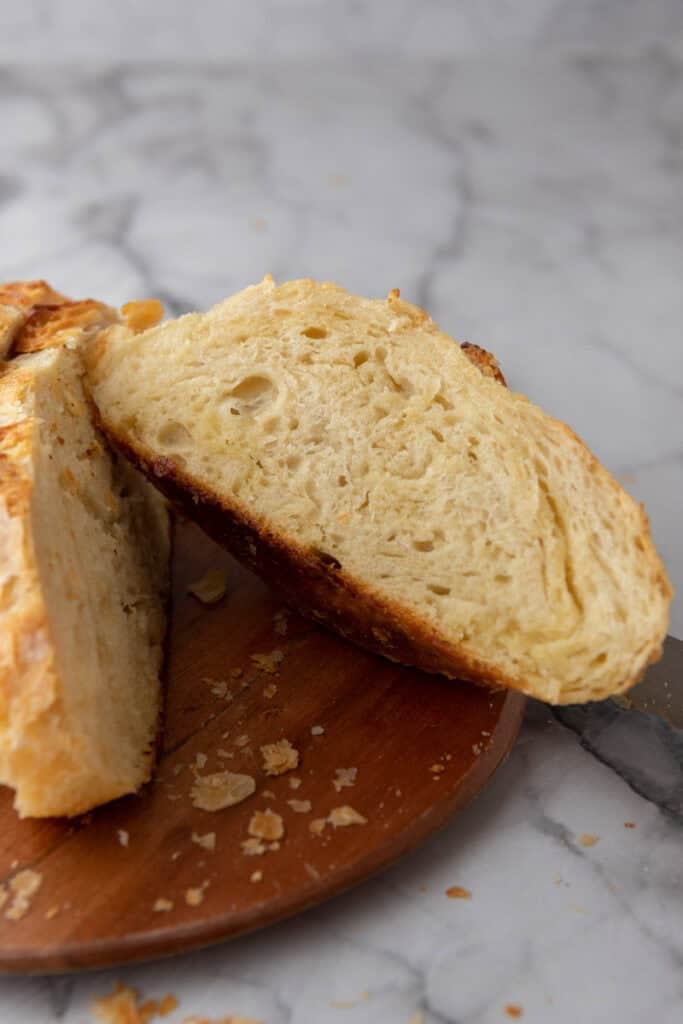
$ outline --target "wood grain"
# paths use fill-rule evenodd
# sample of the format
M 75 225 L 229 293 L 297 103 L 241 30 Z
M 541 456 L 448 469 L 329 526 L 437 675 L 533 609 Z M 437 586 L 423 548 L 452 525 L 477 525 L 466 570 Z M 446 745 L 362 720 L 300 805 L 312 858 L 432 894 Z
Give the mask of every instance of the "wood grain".
M 277 633 L 275 616 L 284 606 L 265 586 L 189 524 L 179 524 L 176 532 L 173 606 L 164 737 L 155 779 L 140 795 L 122 799 L 76 821 L 19 821 L 11 807 L 11 793 L 0 789 L 0 879 L 6 883 L 26 866 L 43 874 L 42 884 L 24 918 L 9 921 L 0 910 L 0 971 L 49 972 L 119 963 L 172 954 L 244 933 L 303 910 L 372 875 L 424 839 L 481 789 L 512 746 L 521 720 L 525 698 L 510 692 L 494 692 L 405 669 L 355 648 L 293 614 L 286 615 L 287 635 Z M 201 774 L 227 769 L 253 775 L 257 793 L 238 806 L 212 813 L 196 809 L 189 798 L 198 754 Z M 287 831 L 279 849 L 246 857 L 241 848 L 253 812 L 268 807 L 282 816 Z M 275 778 L 264 775 L 260 745 L 287 738 L 302 756 L 298 770 Z M 226 570 L 227 596 L 216 606 L 205 607 L 187 593 L 188 584 L 216 566 Z M 335 829 L 328 823 L 320 837 L 310 833 L 309 822 L 344 804 L 354 807 L 368 823 Z M 259 670 L 251 656 L 278 650 L 285 655 L 276 675 Z M 338 792 L 332 783 L 338 768 L 357 768 L 356 783 Z M 192 841 L 192 834 L 216 834 L 213 853 Z M 203 902 L 191 907 L 184 898 L 188 889 L 203 888 Z M 287 800 L 311 801 L 311 813 L 294 813 Z M 159 897 L 173 902 L 173 910 L 154 913 L 153 904 Z M 299 789 L 291 788 L 291 776 L 302 779 Z M 119 830 L 128 835 L 128 846 L 120 844 Z M 234 744 L 239 736 L 249 736 L 244 747 Z M 262 881 L 250 881 L 253 872 L 262 872 Z

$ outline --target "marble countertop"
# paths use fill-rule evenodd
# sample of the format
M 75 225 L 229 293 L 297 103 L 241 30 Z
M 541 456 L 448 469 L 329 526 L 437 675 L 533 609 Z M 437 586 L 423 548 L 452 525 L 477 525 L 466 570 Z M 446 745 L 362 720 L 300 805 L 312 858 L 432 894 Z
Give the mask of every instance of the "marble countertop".
M 683 335 L 683 23 L 675 3 L 656 3 L 642 32 L 634 4 L 617 25 L 614 4 L 547 2 L 533 4 L 535 24 L 516 25 L 515 48 L 502 48 L 501 18 L 511 20 L 509 4 L 488 2 L 468 23 L 449 48 L 444 40 L 445 4 L 429 2 L 409 48 L 408 4 L 400 3 L 401 40 L 390 54 L 374 21 L 375 44 L 354 45 L 353 24 L 364 4 L 341 4 L 338 31 L 344 53 L 333 49 L 334 28 L 271 35 L 251 21 L 220 48 L 207 28 L 194 28 L 198 44 L 184 48 L 171 16 L 145 52 L 139 45 L 145 5 L 122 4 L 132 20 L 131 47 L 108 51 L 111 14 L 89 15 L 81 2 L 82 32 L 63 24 L 57 63 L 35 29 L 55 16 L 51 4 L 27 3 L 0 40 L 3 150 L 0 160 L 0 279 L 44 276 L 60 289 L 118 302 L 155 294 L 173 313 L 204 306 L 271 271 L 278 279 L 311 274 L 378 296 L 397 285 L 455 336 L 481 343 L 498 355 L 510 383 L 571 424 L 650 512 L 655 538 L 679 592 L 683 593 Z M 513 753 L 480 798 L 424 847 L 372 882 L 312 912 L 248 938 L 169 962 L 77 977 L 0 980 L 0 1021 L 86 1023 L 90 999 L 121 979 L 153 998 L 172 991 L 182 1002 L 169 1024 L 190 1014 L 241 1015 L 272 1024 L 484 1024 L 511 1019 L 505 1007 L 521 1007 L 524 1022 L 678 1024 L 683 1018 L 683 754 L 681 737 L 636 713 L 608 707 L 559 716 L 533 704 Z M 671 632 L 683 636 L 683 600 L 675 603 Z M 446 899 L 451 884 L 471 889 L 471 901 Z M 301 0 L 291 6 L 304 14 L 321 5 Z M 619 41 L 618 51 L 600 49 L 610 33 Z

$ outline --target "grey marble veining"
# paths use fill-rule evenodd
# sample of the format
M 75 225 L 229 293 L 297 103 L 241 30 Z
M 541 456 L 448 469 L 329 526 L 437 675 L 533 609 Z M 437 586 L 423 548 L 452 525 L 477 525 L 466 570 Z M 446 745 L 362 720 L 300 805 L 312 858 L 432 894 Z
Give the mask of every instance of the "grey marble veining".
M 173 313 L 208 304 L 271 271 L 278 277 L 313 274 L 374 295 L 395 286 L 426 306 L 448 331 L 493 349 L 513 385 L 571 423 L 649 510 L 656 538 L 678 590 L 683 590 L 683 546 L 679 541 L 683 491 L 683 62 L 675 46 L 657 45 L 633 56 L 358 57 L 352 61 L 307 56 L 205 64 L 93 63 L 50 67 L 44 60 L 0 70 L 3 147 L 0 157 L 0 278 L 44 276 L 65 291 L 119 301 L 158 294 Z M 405 1022 L 419 1012 L 426 1024 L 485 1024 L 505 1019 L 505 1004 L 520 1004 L 527 1022 L 674 1023 L 683 1018 L 683 837 L 671 801 L 681 786 L 681 761 L 664 739 L 631 714 L 599 723 L 566 719 L 585 743 L 535 704 L 512 756 L 480 799 L 412 857 L 350 895 L 262 934 L 174 962 L 70 979 L 0 980 L 0 1022 L 88 1021 L 88 1001 L 119 977 L 154 997 L 173 990 L 183 1002 L 170 1024 L 191 1013 L 248 1015 L 272 1024 Z M 57 16 L 33 0 L 11 31 L 33 32 L 33 18 Z M 456 883 L 472 890 L 472 901 L 447 900 L 443 890 Z M 549 0 L 544 9 L 568 20 L 575 14 Z M 674 608 L 673 631 L 683 635 L 683 603 Z M 625 17 L 637 24 L 637 5 L 624 4 Z M 600 16 L 608 22 L 617 5 L 607 3 Z M 594 846 L 582 846 L 583 833 L 600 837 Z M 676 6 L 655 7 L 673 20 Z M 171 46 L 172 16 L 163 34 Z

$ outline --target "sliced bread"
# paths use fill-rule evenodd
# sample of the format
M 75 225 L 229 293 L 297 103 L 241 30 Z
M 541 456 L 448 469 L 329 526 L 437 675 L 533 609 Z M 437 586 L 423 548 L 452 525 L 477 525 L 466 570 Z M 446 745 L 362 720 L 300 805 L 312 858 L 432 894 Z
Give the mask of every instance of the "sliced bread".
M 68 315 L 54 302 L 39 308 L 40 329 L 31 309 L 24 309 L 12 342 L 12 350 L 35 352 L 10 360 L 0 371 L 0 782 L 15 789 L 15 805 L 21 816 L 73 815 L 139 788 L 151 776 L 158 730 L 169 557 L 169 523 L 166 503 L 156 490 L 111 449 L 93 421 L 91 401 L 84 387 L 80 342 L 94 332 L 92 310 L 82 310 L 64 333 Z M 103 319 L 109 323 L 115 316 L 111 310 Z
M 355 297 L 333 284 L 302 280 L 277 286 L 269 277 L 203 314 L 191 314 L 133 337 L 115 326 L 97 336 L 85 358 L 104 431 L 213 536 L 280 589 L 298 608 L 361 644 L 401 662 L 454 677 L 515 688 L 548 701 L 562 703 L 598 699 L 627 688 L 660 653 L 672 590 L 651 540 L 646 516 L 569 428 L 500 384 L 498 366 L 485 354 L 464 351 L 423 312 L 393 292 L 382 302 Z

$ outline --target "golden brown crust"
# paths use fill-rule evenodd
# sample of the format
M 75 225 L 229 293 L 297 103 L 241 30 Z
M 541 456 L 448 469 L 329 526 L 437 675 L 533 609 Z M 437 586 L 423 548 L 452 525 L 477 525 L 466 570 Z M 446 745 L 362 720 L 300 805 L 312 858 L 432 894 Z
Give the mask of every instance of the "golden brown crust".
M 27 312 L 37 305 L 54 304 L 60 304 L 68 301 L 67 297 L 55 290 L 45 280 L 35 280 L 33 281 L 17 281 L 0 284 L 0 305 L 5 304 Z
M 37 306 L 30 312 L 14 337 L 10 352 L 11 356 L 29 353 L 80 341 L 119 320 L 115 310 L 101 303 L 91 300 L 70 301 L 66 300 L 62 303 Z
M 507 386 L 505 378 L 496 358 L 485 349 L 475 344 L 468 342 L 463 342 L 460 347 L 469 360 L 486 376 L 493 378 L 503 385 Z

